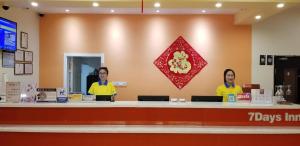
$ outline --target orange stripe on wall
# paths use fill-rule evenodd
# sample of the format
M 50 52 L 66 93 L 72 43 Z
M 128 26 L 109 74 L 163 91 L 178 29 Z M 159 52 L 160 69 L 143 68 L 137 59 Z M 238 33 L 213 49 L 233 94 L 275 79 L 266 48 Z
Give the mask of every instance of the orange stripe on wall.
M 182 97 L 189 100 L 191 95 L 214 95 L 216 87 L 223 82 L 223 70 L 226 68 L 233 68 L 236 72 L 237 84 L 249 83 L 251 80 L 251 25 L 233 25 L 233 15 L 110 15 L 88 14 L 48 14 L 40 20 L 40 87 L 63 87 L 63 57 L 64 53 L 104 53 L 105 57 L 105 65 L 109 67 L 110 73 L 108 78 L 112 81 L 123 81 L 128 82 L 128 87 L 118 88 L 118 96 L 117 100 L 136 100 L 137 95 L 147 94 L 160 95 L 169 95 L 172 97 Z M 191 80 L 189 84 L 179 91 L 153 64 L 153 61 L 179 36 L 183 36 L 190 44 L 209 64 Z

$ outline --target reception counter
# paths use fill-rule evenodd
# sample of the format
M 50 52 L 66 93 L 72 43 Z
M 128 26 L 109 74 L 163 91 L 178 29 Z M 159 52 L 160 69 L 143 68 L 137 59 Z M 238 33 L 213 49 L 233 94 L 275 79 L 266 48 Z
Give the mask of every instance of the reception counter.
M 195 102 L 147 102 L 125 101 L 119 101 L 117 102 L 98 102 L 76 103 L 10 103 L 0 104 L 0 124 L 40 124 L 38 125 L 61 124 L 73 125 L 80 124 L 88 124 L 101 125 L 105 124 L 112 125 L 190 125 L 213 126 L 300 126 L 300 105 L 258 105 L 237 103 Z
M 143 146 L 158 145 L 188 146 L 193 145 L 241 145 L 245 146 L 262 145 L 297 145 L 300 137 L 300 106 L 295 104 L 293 105 L 270 105 L 238 103 L 192 102 L 154 102 L 118 101 L 116 102 L 91 102 L 69 103 L 4 103 L 0 104 L 0 137 L 4 145 L 70 145 L 74 146 L 85 145 L 139 145 Z M 45 139 L 51 139 L 52 143 L 45 143 Z

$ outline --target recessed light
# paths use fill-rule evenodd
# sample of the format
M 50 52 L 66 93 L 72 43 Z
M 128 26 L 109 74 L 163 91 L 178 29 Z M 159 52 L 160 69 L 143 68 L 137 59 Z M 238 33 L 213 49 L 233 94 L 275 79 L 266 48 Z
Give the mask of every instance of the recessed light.
M 34 7 L 38 7 L 38 3 L 36 2 L 31 2 L 31 5 Z
M 154 3 L 154 7 L 157 8 L 161 7 L 160 6 L 160 4 L 161 3 L 158 2 Z
M 215 4 L 215 7 L 219 8 L 222 7 L 222 3 L 219 2 Z
M 200 12 L 205 13 L 206 13 L 206 10 L 203 10 Z
M 68 9 L 66 9 L 65 12 L 70 12 L 70 10 Z
M 112 9 L 109 11 L 112 13 L 116 12 Z
M 98 7 L 99 5 L 99 3 L 95 2 L 92 3 L 93 7 Z
M 256 15 L 255 18 L 257 20 L 261 19 L 263 17 L 260 15 Z
M 277 8 L 282 8 L 286 5 L 283 3 L 278 3 L 277 6 Z
M 159 13 L 160 11 L 161 10 L 156 10 L 156 13 Z

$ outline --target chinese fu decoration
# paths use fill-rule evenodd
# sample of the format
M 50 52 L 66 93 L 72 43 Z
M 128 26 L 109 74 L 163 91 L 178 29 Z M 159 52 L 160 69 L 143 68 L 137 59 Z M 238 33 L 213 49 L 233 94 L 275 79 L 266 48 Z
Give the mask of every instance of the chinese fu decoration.
M 154 62 L 155 66 L 159 68 L 164 74 L 165 76 L 169 78 L 174 85 L 179 89 L 181 89 L 197 74 L 207 65 L 207 62 L 186 42 L 182 36 L 179 36 L 171 45 L 171 46 L 166 49 Z

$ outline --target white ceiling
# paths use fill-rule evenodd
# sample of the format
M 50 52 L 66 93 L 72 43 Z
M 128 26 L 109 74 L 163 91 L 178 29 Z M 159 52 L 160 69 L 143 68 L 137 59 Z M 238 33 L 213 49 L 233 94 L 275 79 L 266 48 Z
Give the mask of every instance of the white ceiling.
M 164 14 L 230 14 L 235 15 L 235 24 L 251 24 L 257 21 L 253 18 L 257 15 L 261 15 L 262 17 L 261 21 L 271 16 L 281 12 L 292 7 L 300 5 L 300 0 L 35 0 L 33 1 L 38 2 L 39 6 L 37 7 L 32 7 L 30 3 L 32 0 L 0 0 L 0 5 L 7 5 L 11 7 L 28 8 L 39 13 L 66 13 L 65 10 L 68 9 L 71 11 L 68 13 L 86 13 L 107 14 L 111 13 L 111 9 L 113 9 L 115 14 L 157 14 L 155 15 Z M 285 7 L 280 9 L 276 8 L 276 5 L 280 2 L 285 2 Z M 161 6 L 160 8 L 154 8 L 154 2 L 160 2 Z M 216 2 L 222 2 L 223 6 L 220 8 L 215 7 Z M 100 7 L 92 7 L 92 2 L 98 2 Z M 155 11 L 157 10 L 161 11 L 158 13 Z M 203 10 L 207 11 L 204 13 L 201 11 Z

